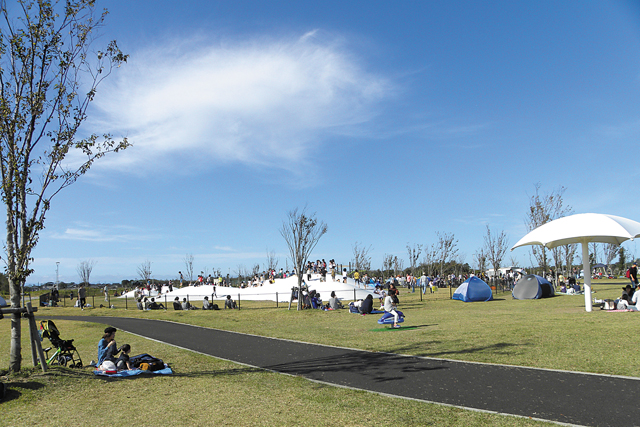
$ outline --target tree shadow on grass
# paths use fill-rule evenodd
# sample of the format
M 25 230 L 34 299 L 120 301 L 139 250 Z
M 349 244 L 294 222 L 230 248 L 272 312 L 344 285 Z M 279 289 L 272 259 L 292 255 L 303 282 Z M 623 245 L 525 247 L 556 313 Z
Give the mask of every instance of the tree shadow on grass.
M 34 381 L 28 381 L 24 382 L 5 382 L 6 387 L 7 387 L 5 396 L 0 402 L 5 402 L 18 399 L 23 395 L 20 389 L 25 390 L 38 390 L 44 388 L 45 386 L 44 384 Z

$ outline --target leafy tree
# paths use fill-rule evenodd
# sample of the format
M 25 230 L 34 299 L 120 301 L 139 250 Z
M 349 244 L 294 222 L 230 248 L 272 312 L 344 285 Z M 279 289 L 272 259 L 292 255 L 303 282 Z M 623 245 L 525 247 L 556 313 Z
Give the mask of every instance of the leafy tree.
M 95 13 L 93 0 L 68 0 L 64 2 L 41 0 L 17 0 L 11 3 L 0 1 L 0 171 L 2 182 L 1 193 L 6 209 L 6 272 L 9 281 L 11 307 L 20 307 L 20 292 L 31 272 L 32 251 L 36 245 L 53 197 L 89 170 L 93 163 L 107 153 L 120 151 L 129 145 L 127 139 L 117 142 L 109 135 L 86 134 L 79 135 L 79 128 L 86 119 L 88 106 L 94 99 L 98 85 L 118 66 L 128 60 L 114 41 L 109 42 L 103 51 L 93 52 L 89 49 L 99 28 L 104 24 L 107 12 Z M 19 314 L 13 314 L 11 321 L 11 346 L 9 369 L 15 372 L 21 370 L 21 323 Z
M 279 231 L 287 244 L 297 277 L 298 281 L 298 300 L 297 309 L 302 310 L 302 293 L 303 271 L 304 266 L 321 237 L 327 232 L 328 228 L 326 224 L 317 220 L 315 213 L 307 215 L 305 207 L 300 213 L 297 208 L 288 213 L 287 221 L 286 219 Z

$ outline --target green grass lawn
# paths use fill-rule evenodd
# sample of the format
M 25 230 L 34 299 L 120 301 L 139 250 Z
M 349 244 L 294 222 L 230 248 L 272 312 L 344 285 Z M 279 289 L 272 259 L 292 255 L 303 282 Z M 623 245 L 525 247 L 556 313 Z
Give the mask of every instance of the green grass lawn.
M 200 311 L 151 311 L 125 310 L 123 300 L 111 300 L 116 309 L 39 308 L 38 314 L 140 317 L 166 320 L 267 336 L 355 348 L 432 357 L 633 376 L 640 376 L 640 369 L 633 362 L 637 347 L 632 342 L 616 344 L 621 331 L 634 331 L 640 313 L 608 313 L 595 308 L 593 313 L 584 312 L 584 296 L 566 296 L 530 301 L 513 300 L 508 292 L 498 294 L 495 301 L 483 303 L 465 303 L 448 299 L 448 289 L 421 298 L 402 290 L 400 308 L 407 316 L 402 329 L 393 331 L 376 324 L 378 316 L 358 316 L 345 310 L 334 312 L 288 310 L 282 303 L 278 309 L 273 302 L 242 302 L 242 310 Z M 113 381 L 96 378 L 86 369 L 76 370 L 57 368 L 46 374 L 31 369 L 9 377 L 13 394 L 1 406 L 9 425 L 40 422 L 49 425 L 78 425 L 126 422 L 132 425 L 149 425 L 156 418 L 175 425 L 239 424 L 244 425 L 310 425 L 329 421 L 364 425 L 529 425 L 531 420 L 486 414 L 325 386 L 297 378 L 257 370 L 178 349 L 119 331 L 118 344 L 131 343 L 134 353 L 147 352 L 162 358 L 174 367 L 176 375 Z M 83 322 L 55 321 L 64 339 L 73 338 L 85 362 L 96 358 L 97 343 L 105 326 Z M 619 296 L 623 282 L 595 282 L 596 298 L 614 298 Z M 7 333 L 0 333 L 0 370 L 8 367 L 9 321 L 5 318 L 0 325 Z M 25 322 L 23 353 L 25 367 L 32 363 Z M 30 403 L 37 401 L 50 408 L 36 411 Z M 75 414 L 79 405 L 83 407 L 81 420 Z M 109 408 L 130 408 L 125 410 L 107 408 L 100 402 L 113 403 Z

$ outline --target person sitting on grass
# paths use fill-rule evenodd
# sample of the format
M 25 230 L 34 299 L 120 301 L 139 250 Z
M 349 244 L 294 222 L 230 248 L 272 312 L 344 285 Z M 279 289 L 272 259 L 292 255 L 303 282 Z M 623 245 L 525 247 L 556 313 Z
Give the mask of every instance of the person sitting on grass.
M 144 308 L 142 301 L 142 298 L 138 298 L 137 301 L 137 307 L 139 310 L 143 310 Z
M 225 301 L 225 309 L 236 309 L 236 305 L 235 301 L 232 300 L 230 295 L 227 295 L 227 297 Z
M 364 300 L 363 299 L 358 309 L 359 313 L 363 314 L 370 314 L 373 310 L 373 298 L 371 294 L 368 294 Z
M 336 297 L 335 291 L 331 291 L 331 296 L 329 300 L 329 305 L 330 309 L 335 310 L 341 309 L 342 308 L 342 304 L 339 299 L 339 298 Z
M 166 309 L 162 303 L 157 303 L 155 300 L 155 298 L 151 298 L 151 301 L 148 306 L 150 310 Z
M 182 310 L 182 306 L 179 300 L 179 297 L 176 296 L 173 302 L 173 306 L 174 310 Z
M 187 300 L 186 298 L 183 298 L 182 306 L 182 310 L 188 310 L 193 309 L 191 305 Z
M 104 330 L 104 334 L 98 345 L 98 361 L 96 365 L 99 368 L 105 361 L 109 361 L 115 364 L 115 357 L 120 351 L 117 347 L 115 339 L 117 329 L 113 327 L 108 327 Z
M 131 346 L 128 344 L 124 344 L 121 348 L 121 353 L 116 363 L 117 370 L 131 370 L 132 368 L 129 359 L 129 354 L 131 350 Z
M 203 309 L 206 310 L 213 310 L 215 309 L 214 306 L 209 300 L 208 296 L 205 296 L 203 302 Z

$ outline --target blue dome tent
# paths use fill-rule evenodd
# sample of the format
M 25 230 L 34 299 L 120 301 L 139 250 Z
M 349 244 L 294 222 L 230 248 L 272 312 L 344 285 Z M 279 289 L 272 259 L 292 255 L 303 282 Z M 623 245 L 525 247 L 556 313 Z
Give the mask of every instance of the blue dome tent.
M 491 289 L 488 284 L 476 276 L 472 276 L 460 285 L 454 293 L 452 298 L 466 302 L 481 301 L 489 301 L 493 299 L 493 294 Z
M 538 275 L 531 274 L 525 276 L 518 281 L 514 287 L 512 294 L 513 298 L 518 299 L 537 299 L 555 296 L 554 288 L 548 280 Z

